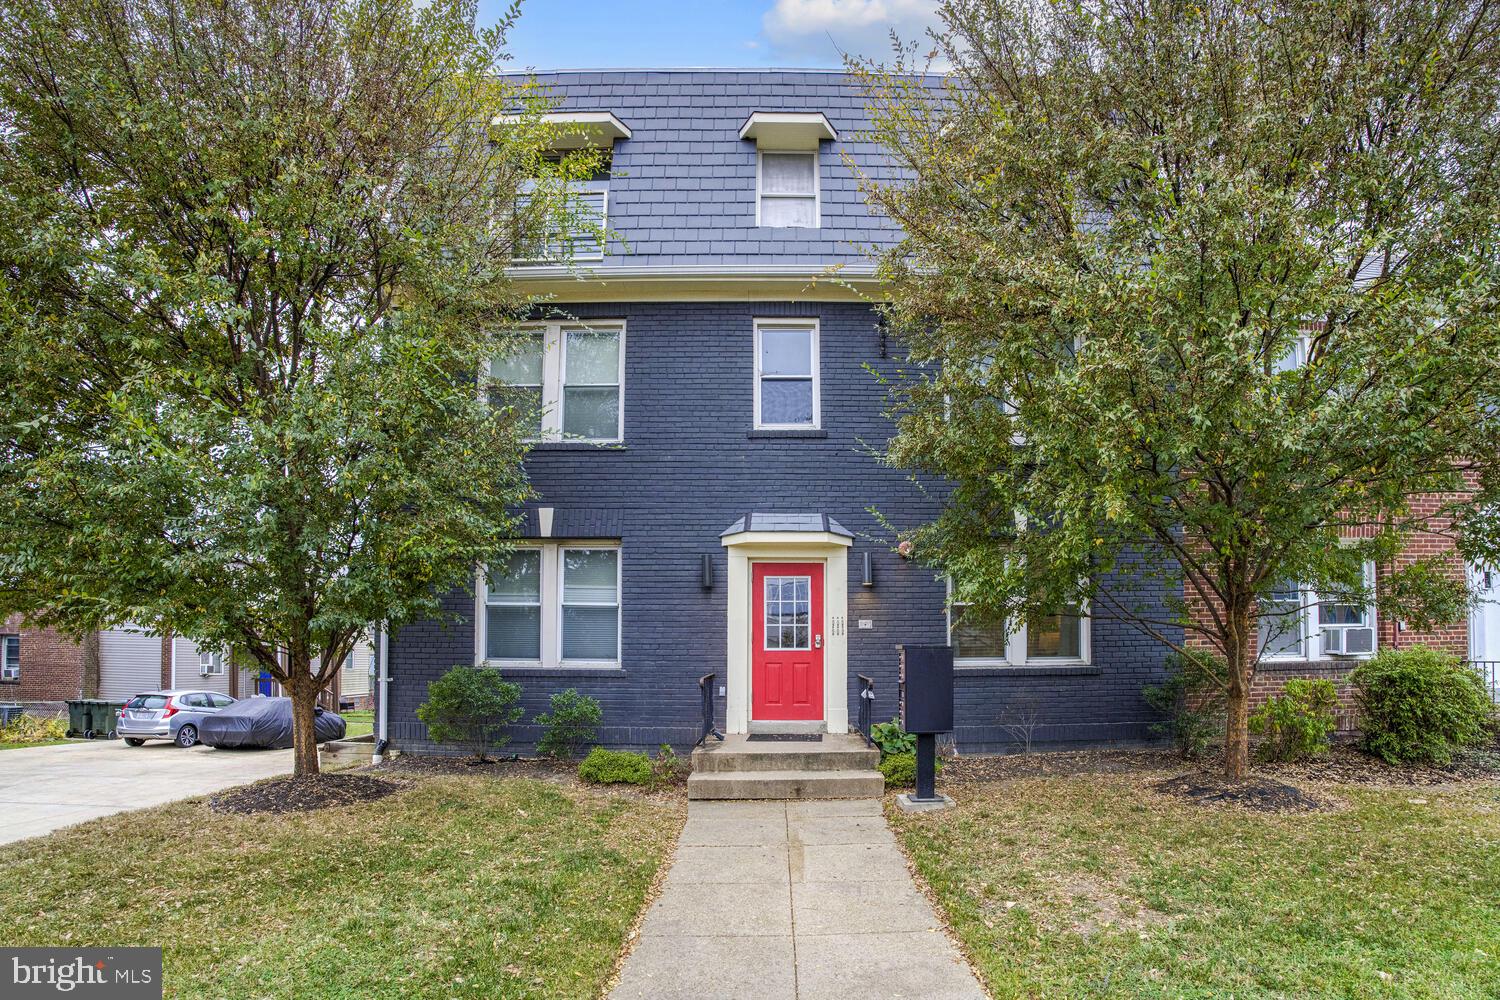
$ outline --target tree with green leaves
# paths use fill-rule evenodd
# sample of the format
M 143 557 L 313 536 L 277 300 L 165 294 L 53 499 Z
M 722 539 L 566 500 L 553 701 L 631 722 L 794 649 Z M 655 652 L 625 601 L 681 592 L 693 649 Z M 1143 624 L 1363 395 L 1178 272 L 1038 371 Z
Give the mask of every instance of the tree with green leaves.
M 586 156 L 556 162 L 544 103 L 527 84 L 496 75 L 515 8 L 493 29 L 475 30 L 473 0 L 2 0 L 0 30 L 0 547 L 0 605 L 76 634 L 128 621 L 239 652 L 278 681 L 294 701 L 296 775 L 315 774 L 314 701 L 372 621 L 395 626 L 437 614 L 445 590 L 472 586 L 477 566 L 505 551 L 528 487 L 521 464 L 532 415 L 518 405 L 493 405 L 477 379 L 485 360 L 512 350 L 529 302 L 506 275 L 514 256 L 579 217 L 567 183 L 593 169 Z
M 895 179 L 862 177 L 867 197 L 905 233 L 877 264 L 891 294 L 886 319 L 909 348 L 910 364 L 891 385 L 897 429 L 887 458 L 952 484 L 940 517 L 911 531 L 915 554 L 950 573 L 966 612 L 1012 622 L 1086 602 L 1094 617 L 1123 620 L 1203 663 L 1223 659 L 1228 777 L 1246 775 L 1248 699 L 1263 631 L 1268 639 L 1302 612 L 1268 600 L 1288 580 L 1335 604 L 1367 602 L 1417 628 L 1462 617 L 1465 585 L 1452 553 L 1403 557 L 1372 584 L 1362 570 L 1367 559 L 1388 566 L 1421 535 L 1454 542 L 1464 557 L 1495 559 L 1500 346 L 1500 8 L 1492 4 L 1291 0 L 1148 1 L 1040 4 L 1022 0 L 949 0 L 936 40 L 954 69 L 942 82 L 910 72 L 909 54 L 890 67 L 857 66 L 873 107 L 873 134 L 902 170 Z

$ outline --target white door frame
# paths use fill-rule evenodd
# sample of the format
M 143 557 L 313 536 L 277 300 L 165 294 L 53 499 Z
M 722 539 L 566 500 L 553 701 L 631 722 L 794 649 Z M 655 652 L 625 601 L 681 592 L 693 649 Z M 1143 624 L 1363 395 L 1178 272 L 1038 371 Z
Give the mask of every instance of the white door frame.
M 721 538 L 728 554 L 727 607 L 726 733 L 743 734 L 750 731 L 751 700 L 750 696 L 752 625 L 752 562 L 788 562 L 821 563 L 824 567 L 824 619 L 822 623 L 824 642 L 824 724 L 828 733 L 848 733 L 847 675 L 847 555 L 853 539 L 833 532 L 783 531 L 743 531 Z M 788 723 L 788 731 L 798 728 L 799 723 Z

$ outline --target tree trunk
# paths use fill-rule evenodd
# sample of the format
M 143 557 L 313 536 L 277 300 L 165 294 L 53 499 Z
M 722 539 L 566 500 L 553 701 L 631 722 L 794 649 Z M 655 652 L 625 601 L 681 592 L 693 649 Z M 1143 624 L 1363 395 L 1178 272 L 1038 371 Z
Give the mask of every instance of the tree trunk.
M 101 682 L 101 660 L 100 633 L 96 630 L 85 633 L 81 642 L 82 662 L 81 697 L 85 699 L 95 699 L 99 697 Z
M 1248 727 L 1250 686 L 1253 668 L 1253 660 L 1250 654 L 1250 618 L 1247 605 L 1229 610 L 1228 617 L 1226 716 L 1224 777 L 1230 782 L 1241 782 L 1247 777 L 1249 736 Z
M 319 690 L 317 685 L 310 675 L 307 664 L 299 666 L 288 664 L 293 676 L 287 692 L 292 701 L 294 766 L 294 777 L 313 776 L 319 774 L 319 762 L 315 726 L 315 711 Z

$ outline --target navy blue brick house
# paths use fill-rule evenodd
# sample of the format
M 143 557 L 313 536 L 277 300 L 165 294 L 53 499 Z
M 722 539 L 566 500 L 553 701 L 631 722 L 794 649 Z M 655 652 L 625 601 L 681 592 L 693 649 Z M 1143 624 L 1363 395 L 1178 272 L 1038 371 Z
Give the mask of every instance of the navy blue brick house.
M 389 643 L 385 730 L 395 749 L 434 750 L 415 714 L 429 682 L 455 663 L 488 663 L 522 685 L 528 723 L 555 692 L 572 686 L 602 702 L 605 745 L 640 748 L 694 743 L 700 720 L 699 677 L 713 673 L 718 724 L 730 732 L 848 728 L 857 715 L 858 674 L 875 679 L 877 721 L 896 713 L 896 644 L 953 642 L 958 659 L 956 740 L 961 751 L 1004 750 L 1019 738 L 1006 724 L 1033 721 L 1038 746 L 1146 739 L 1153 716 L 1139 692 L 1162 671 L 1162 647 L 1123 625 L 1063 613 L 1015 632 L 965 622 L 950 633 L 944 579 L 894 553 L 871 508 L 903 527 L 933 515 L 941 487 L 924 489 L 870 455 L 892 432 L 876 372 L 895 372 L 898 345 L 885 343 L 868 301 L 880 294 L 861 246 L 887 244 L 898 235 L 864 205 L 843 154 L 879 173 L 878 151 L 857 139 L 865 124 L 862 95 L 842 73 L 794 71 L 606 71 L 545 74 L 539 80 L 558 100 L 557 116 L 586 141 L 613 150 L 609 177 L 587 185 L 616 239 L 592 261 L 587 246 L 569 269 L 543 263 L 518 267 L 517 277 L 553 297 L 539 320 L 536 353 L 495 367 L 519 391 L 540 394 L 547 411 L 527 467 L 538 495 L 516 556 L 447 602 L 454 621 L 406 626 Z M 522 723 L 512 744 L 524 751 L 539 733 Z

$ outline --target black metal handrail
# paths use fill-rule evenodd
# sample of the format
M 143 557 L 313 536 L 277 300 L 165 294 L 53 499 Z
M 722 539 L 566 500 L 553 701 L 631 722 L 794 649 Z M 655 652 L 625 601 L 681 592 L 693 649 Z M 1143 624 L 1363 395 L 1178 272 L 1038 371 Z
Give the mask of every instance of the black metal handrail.
M 874 746 L 871 734 L 872 730 L 873 712 L 875 695 L 873 678 L 863 675 L 857 675 L 860 686 L 858 716 L 858 728 L 868 748 Z
M 1500 705 L 1500 661 L 1494 660 L 1468 660 L 1467 663 L 1470 667 L 1478 672 L 1484 685 L 1492 700 Z
M 710 735 L 722 741 L 725 736 L 715 727 L 714 682 L 717 674 L 711 673 L 701 676 L 699 680 L 702 714 L 700 735 L 694 746 L 702 746 Z

